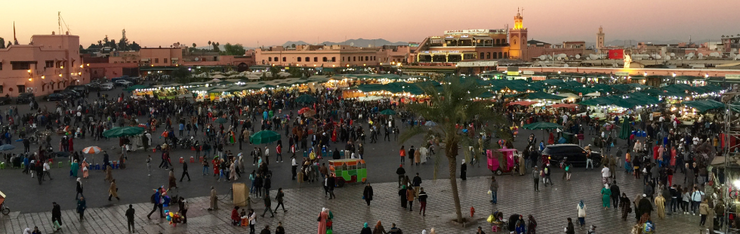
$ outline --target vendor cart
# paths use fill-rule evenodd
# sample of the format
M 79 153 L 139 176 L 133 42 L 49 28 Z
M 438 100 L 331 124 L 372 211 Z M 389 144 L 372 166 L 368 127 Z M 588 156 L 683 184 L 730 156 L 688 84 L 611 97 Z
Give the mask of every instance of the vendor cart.
M 2 214 L 7 215 L 10 213 L 10 209 L 9 208 L 5 203 L 4 200 L 5 202 L 6 195 L 0 191 L 0 212 L 1 210 Z
M 340 160 L 329 160 L 330 172 L 336 175 L 336 181 L 337 187 L 342 187 L 346 183 L 355 183 L 360 182 L 364 183 L 367 177 L 367 173 L 365 161 L 361 159 L 342 159 Z
M 486 150 L 488 168 L 497 175 L 501 175 L 504 173 L 511 173 L 517 169 L 517 165 L 515 161 L 515 154 L 519 155 L 518 150 L 514 149 L 502 148 L 497 151 L 503 155 L 503 162 L 498 161 L 498 156 L 493 154 L 492 150 Z

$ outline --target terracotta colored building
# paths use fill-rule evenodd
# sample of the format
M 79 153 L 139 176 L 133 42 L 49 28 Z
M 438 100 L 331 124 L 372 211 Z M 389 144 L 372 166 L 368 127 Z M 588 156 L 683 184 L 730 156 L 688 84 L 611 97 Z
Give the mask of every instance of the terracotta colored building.
M 4 49 L 0 49 L 0 95 L 7 95 L 15 97 L 24 92 L 30 92 L 38 96 L 50 94 L 55 90 L 60 90 L 70 85 L 89 83 L 89 74 L 85 72 L 85 67 L 79 53 L 79 36 L 73 35 L 57 35 L 53 33 L 49 35 L 35 35 L 31 37 L 31 42 L 27 45 L 13 45 Z
M 276 46 L 265 49 L 256 49 L 254 57 L 257 65 L 286 66 L 309 67 L 332 67 L 377 66 L 384 62 L 392 60 L 386 57 L 389 53 L 384 52 L 383 47 L 371 47 L 367 48 L 344 45 L 298 45 L 294 48 L 289 48 L 281 46 Z

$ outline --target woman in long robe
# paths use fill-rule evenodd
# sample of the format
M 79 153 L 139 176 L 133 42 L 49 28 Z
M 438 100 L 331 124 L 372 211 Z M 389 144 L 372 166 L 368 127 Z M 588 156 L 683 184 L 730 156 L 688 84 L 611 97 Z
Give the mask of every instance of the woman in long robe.
M 87 159 L 83 159 L 83 161 L 81 165 L 82 167 L 83 174 L 83 178 L 87 179 L 89 176 L 89 163 L 85 160 Z
M 78 161 L 76 159 L 71 165 L 71 170 L 70 168 L 71 176 L 77 178 L 78 177 L 79 165 Z
M 609 185 L 605 185 L 605 187 L 601 189 L 602 199 L 602 206 L 606 209 L 610 207 L 611 190 L 609 189 Z
M 322 208 L 322 211 L 319 216 L 318 221 L 318 229 L 317 234 L 326 234 L 327 226 L 327 222 L 329 218 L 329 214 L 327 209 L 326 208 Z
M 660 219 L 664 219 L 665 217 L 665 198 L 659 192 L 658 196 L 654 200 L 658 216 Z

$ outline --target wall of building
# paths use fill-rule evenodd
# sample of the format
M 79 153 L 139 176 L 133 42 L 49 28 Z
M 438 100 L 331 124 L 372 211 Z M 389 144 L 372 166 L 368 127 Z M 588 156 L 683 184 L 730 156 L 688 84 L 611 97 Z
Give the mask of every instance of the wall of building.
M 182 48 L 143 48 L 139 51 L 139 55 L 144 66 L 175 66 L 181 62 L 182 62 Z
M 370 48 L 344 47 L 340 46 L 333 49 L 329 46 L 324 47 L 320 50 L 298 50 L 301 49 L 314 49 L 301 46 L 297 46 L 296 50 L 286 50 L 281 47 L 275 47 L 266 50 L 260 49 L 256 49 L 254 57 L 257 65 L 291 66 L 314 67 L 333 67 L 356 66 L 376 66 L 380 64 L 382 59 L 378 57 L 380 48 Z
M 0 89 L 0 95 L 18 96 L 22 92 L 31 92 L 38 96 L 46 95 L 56 90 L 63 89 L 67 86 L 75 84 L 84 84 L 89 82 L 89 75 L 84 72 L 84 67 L 79 52 L 79 37 L 72 35 L 36 35 L 32 36 L 30 45 L 13 45 L 4 49 L 0 49 Z

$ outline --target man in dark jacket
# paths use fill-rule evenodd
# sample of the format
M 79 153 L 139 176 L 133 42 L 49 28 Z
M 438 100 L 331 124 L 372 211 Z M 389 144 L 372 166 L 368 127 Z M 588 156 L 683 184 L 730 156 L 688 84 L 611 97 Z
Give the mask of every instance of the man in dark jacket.
M 285 231 L 283 227 L 281 222 L 278 222 L 278 226 L 276 227 L 275 234 L 285 234 Z
M 56 231 L 59 227 L 60 229 L 62 224 L 61 215 L 61 210 L 59 205 L 55 202 L 53 202 L 52 215 L 52 223 Z M 57 226 L 58 223 L 58 228 Z
M 284 194 L 282 190 L 282 188 L 279 188 L 276 196 L 276 200 L 278 203 L 275 209 L 275 212 L 277 212 L 278 208 L 282 206 L 283 211 L 286 212 L 288 212 L 287 211 L 284 206 L 283 202 Z
M 416 173 L 416 176 L 412 179 L 412 183 L 414 191 L 416 195 L 416 197 L 418 197 L 420 186 L 420 185 L 422 182 L 421 177 L 420 179 L 419 173 Z
M 264 181 L 263 180 L 263 185 L 265 197 L 269 197 L 269 190 L 271 187 L 271 177 L 268 173 L 268 175 L 266 175 Z
M 271 213 L 271 217 L 274 217 L 274 214 L 271 208 L 271 200 L 269 196 L 264 196 L 264 200 L 265 210 L 261 216 L 262 217 L 264 217 L 265 213 L 269 211 Z
M 400 188 L 402 184 L 402 182 L 405 176 L 406 171 L 405 170 L 403 167 L 403 164 L 400 164 L 399 168 L 396 170 L 396 174 L 397 174 L 399 179 L 398 180 L 398 187 Z
M 419 213 L 425 216 L 426 206 L 426 201 L 428 196 L 427 196 L 426 192 L 424 192 L 423 188 L 420 188 L 420 191 L 418 195 L 418 199 L 420 203 L 420 208 Z
M 366 202 L 369 207 L 372 199 L 373 195 L 373 190 L 370 184 L 368 182 L 365 187 L 363 193 L 363 198 Z
M 130 203 L 128 210 L 127 208 L 125 215 L 127 219 L 127 224 L 129 232 L 135 232 L 134 223 L 134 219 L 135 211 Z
M 649 199 L 647 199 L 647 195 L 645 194 L 643 194 L 643 196 L 638 203 L 637 216 L 637 217 L 641 217 L 644 214 L 648 214 L 648 216 L 650 215 L 653 210 L 652 204 L 651 203 Z
M 336 198 L 334 193 L 334 189 L 336 185 L 336 181 L 335 174 L 332 173 L 327 179 L 327 186 L 329 193 L 329 199 L 333 199 Z
M 610 188 L 612 195 L 611 194 L 612 203 L 613 207 L 617 208 L 620 206 L 618 206 L 621 193 L 618 185 L 617 184 L 616 180 L 615 179 L 610 187 Z M 616 208 L 615 210 L 617 210 Z
M 188 172 L 188 166 L 187 162 L 183 162 L 183 170 L 180 181 L 181 183 L 186 175 L 188 177 L 188 181 L 190 181 L 191 180 Z
M 406 190 L 407 190 L 405 185 L 403 185 L 399 191 L 398 194 L 400 196 L 401 206 L 403 209 L 407 208 Z

